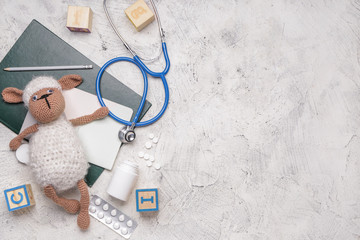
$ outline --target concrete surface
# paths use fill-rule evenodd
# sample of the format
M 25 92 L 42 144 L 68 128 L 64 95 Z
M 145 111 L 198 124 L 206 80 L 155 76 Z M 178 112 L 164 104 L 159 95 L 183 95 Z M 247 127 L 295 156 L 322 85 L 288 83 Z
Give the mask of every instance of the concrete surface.
M 103 197 L 137 220 L 139 225 L 131 239 L 207 239 L 280 239 L 303 240 L 334 239 L 345 240 L 360 239 L 360 123 L 360 77 L 359 73 L 360 13 L 360 0 L 336 1 L 293 1 L 289 0 L 267 1 L 193 1 L 157 0 L 158 8 L 166 34 L 172 66 L 167 77 L 171 91 L 171 100 L 165 116 L 153 126 L 137 130 L 138 138 L 134 144 L 125 146 L 121 150 L 116 165 L 124 159 L 140 162 L 140 177 L 137 188 L 158 187 L 160 195 L 160 211 L 154 215 L 141 215 L 136 212 L 133 192 L 130 201 L 123 203 L 107 195 L 106 191 L 112 172 L 106 171 L 90 191 Z M 1 0 L 0 5 L 0 59 L 2 59 L 32 19 L 36 19 L 99 65 L 116 56 L 130 56 L 107 23 L 102 7 L 102 1 L 73 0 L 65 1 L 41 1 Z M 36 184 L 29 168 L 17 162 L 14 152 L 9 151 L 8 143 L 16 135 L 1 124 L 0 129 L 0 157 L 1 161 L 0 190 L 25 183 L 33 184 L 37 206 L 20 213 L 8 213 L 3 196 L 0 202 L 0 239 L 120 239 L 122 238 L 92 218 L 89 231 L 81 232 L 76 225 L 76 216 L 68 214 L 47 199 Z M 132 3 L 128 1 L 107 0 L 113 19 L 131 44 L 144 56 L 155 56 L 159 50 L 159 41 L 155 22 L 138 34 L 122 11 Z M 65 26 L 68 5 L 90 6 L 94 13 L 92 34 L 71 33 Z M 112 74 L 140 94 L 143 84 L 138 71 L 125 63 L 109 69 Z M 144 146 L 149 132 L 161 137 L 159 143 L 149 151 L 163 167 L 158 171 L 149 167 L 136 155 Z M 164 94 L 160 80 L 151 79 L 148 99 L 154 104 L 147 118 L 160 110 Z M 151 65 L 152 69 L 161 69 L 165 61 L 161 60 Z M 79 197 L 79 193 L 75 191 L 68 196 Z

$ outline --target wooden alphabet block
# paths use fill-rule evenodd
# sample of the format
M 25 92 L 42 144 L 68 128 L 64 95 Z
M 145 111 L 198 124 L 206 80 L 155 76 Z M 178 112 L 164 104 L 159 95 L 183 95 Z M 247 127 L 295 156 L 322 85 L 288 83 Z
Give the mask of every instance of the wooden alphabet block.
M 153 211 L 157 211 L 158 209 L 158 189 L 137 189 L 136 192 L 136 207 L 138 212 Z
M 85 32 L 90 33 L 92 28 L 92 15 L 93 15 L 92 11 L 90 7 L 74 6 L 68 6 L 68 10 L 67 23 L 66 27 L 71 31 L 76 32 Z
M 148 6 L 143 0 L 139 0 L 125 10 L 125 13 L 129 19 L 133 24 L 138 32 L 139 31 L 140 31 L 153 21 L 155 18 L 153 13 Z
M 14 188 L 8 189 L 4 191 L 8 209 L 9 211 L 13 211 L 30 206 L 36 205 L 35 204 L 35 202 L 30 183 L 25 185 L 22 185 Z

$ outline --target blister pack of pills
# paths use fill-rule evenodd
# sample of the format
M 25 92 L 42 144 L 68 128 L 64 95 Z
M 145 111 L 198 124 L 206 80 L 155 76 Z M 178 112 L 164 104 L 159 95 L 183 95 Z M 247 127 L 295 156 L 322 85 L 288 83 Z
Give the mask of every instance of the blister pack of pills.
M 103 199 L 96 195 L 93 195 L 90 201 L 89 210 L 89 214 L 93 217 L 107 226 L 114 231 L 119 234 L 124 238 L 129 239 L 131 235 L 134 231 L 137 226 L 137 222 L 132 219 Z

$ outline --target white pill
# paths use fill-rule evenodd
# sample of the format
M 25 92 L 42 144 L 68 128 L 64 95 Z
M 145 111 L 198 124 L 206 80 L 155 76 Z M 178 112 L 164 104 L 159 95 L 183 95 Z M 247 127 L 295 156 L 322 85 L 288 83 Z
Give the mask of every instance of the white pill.
M 145 160 L 147 160 L 151 157 L 150 156 L 149 154 L 145 154 L 144 157 Z
M 120 228 L 120 225 L 117 221 L 116 224 L 115 222 L 113 226 L 115 230 L 116 228 L 116 230 Z
M 122 234 L 125 235 L 129 232 L 128 231 L 127 228 L 122 228 L 121 231 Z
M 145 147 L 148 149 L 150 149 L 152 146 L 151 142 L 146 142 Z
M 103 210 L 107 211 L 109 209 L 109 205 L 108 204 L 104 204 L 102 208 L 103 208 Z
M 153 143 L 156 143 L 154 144 L 158 143 L 159 140 L 156 136 L 154 139 L 153 137 L 153 141 L 152 139 Z
M 22 144 L 16 151 L 16 157 L 18 160 L 18 161 L 27 165 L 28 164 L 30 160 L 28 159 L 30 159 L 29 148 L 29 144 Z
M 128 227 L 132 227 L 133 225 L 133 224 L 132 220 L 128 220 L 130 221 L 126 221 L 128 222 L 126 223 Z
M 138 158 L 139 156 L 140 158 L 144 157 L 144 152 L 140 151 L 138 154 Z
M 117 212 L 116 209 L 113 209 L 111 212 L 111 216 L 116 216 Z
M 146 161 L 146 165 L 149 167 L 153 166 L 152 165 L 152 162 L 150 161 Z
M 105 222 L 108 224 L 110 224 L 112 221 L 111 217 L 107 217 L 109 218 L 106 218 Z
M 96 208 L 93 206 L 90 207 L 90 212 L 93 213 L 97 212 L 96 211 Z
M 155 159 L 154 156 L 150 156 L 149 159 L 152 163 Z
M 95 203 L 97 206 L 101 204 L 101 199 L 99 198 L 95 200 Z
M 98 218 L 102 219 L 104 217 L 104 213 L 102 212 L 100 212 L 97 214 Z
M 118 221 L 122 221 L 120 222 L 124 221 L 125 217 L 123 214 L 121 215 L 120 215 L 118 219 L 120 220 Z
M 154 138 L 154 134 L 152 133 L 149 134 L 149 139 L 153 139 Z
M 161 165 L 158 163 L 157 162 L 154 166 L 156 170 L 157 170 L 161 169 Z

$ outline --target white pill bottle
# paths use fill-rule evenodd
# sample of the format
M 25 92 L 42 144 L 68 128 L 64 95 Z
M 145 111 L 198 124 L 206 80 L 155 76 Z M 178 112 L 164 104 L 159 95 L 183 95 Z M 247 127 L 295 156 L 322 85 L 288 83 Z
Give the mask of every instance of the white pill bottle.
M 135 185 L 138 178 L 139 168 L 138 164 L 128 161 L 124 161 L 117 167 L 114 173 L 107 190 L 107 193 L 112 196 L 123 201 L 127 201 L 131 192 Z

